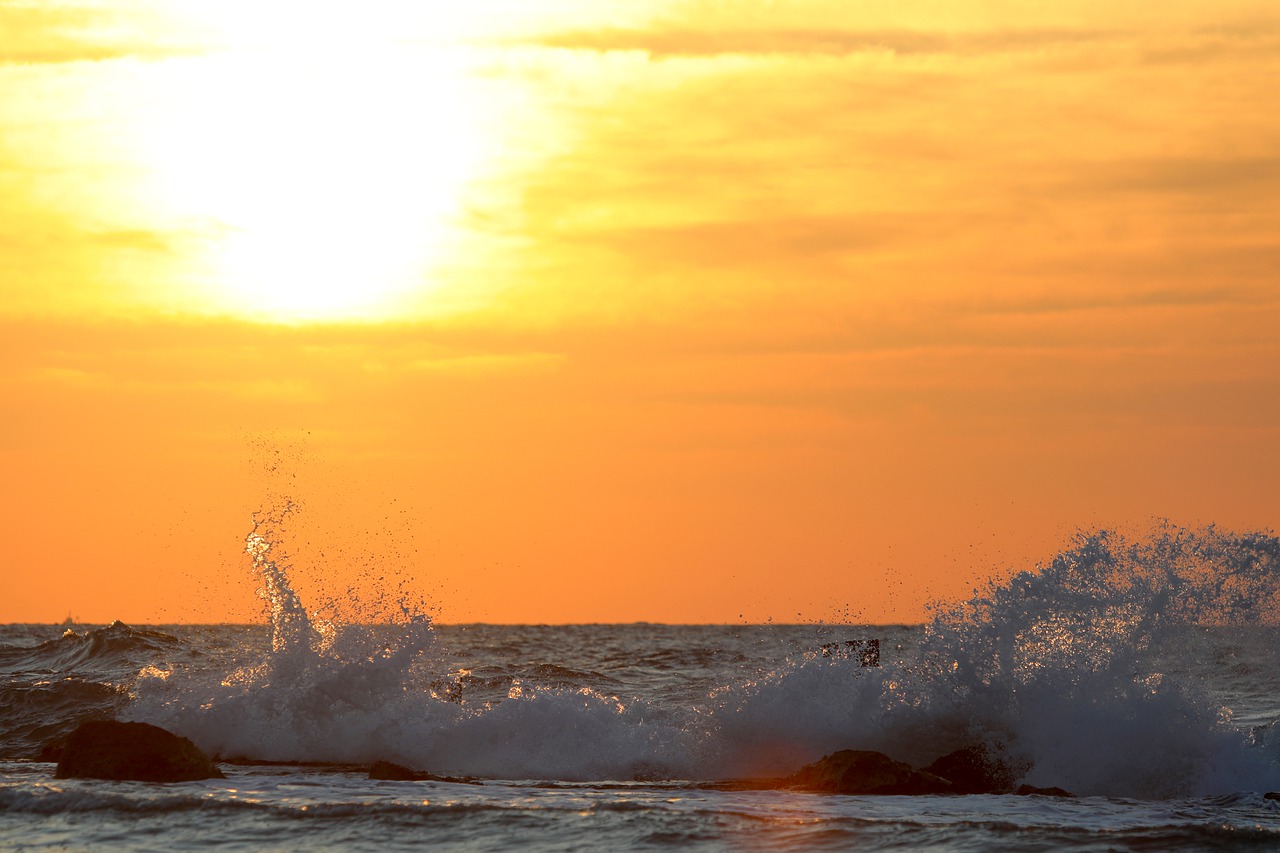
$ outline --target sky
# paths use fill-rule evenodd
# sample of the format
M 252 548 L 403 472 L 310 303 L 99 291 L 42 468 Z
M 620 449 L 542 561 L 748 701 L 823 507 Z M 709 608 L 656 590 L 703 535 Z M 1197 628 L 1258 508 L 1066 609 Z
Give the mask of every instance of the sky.
M 1086 529 L 1142 530 L 1158 523 L 1270 531 L 1280 512 L 1280 10 L 1269 0 L 1057 2 L 872 0 L 361 3 L 0 0 L 0 621 L 221 622 L 262 617 L 245 543 L 255 516 L 293 504 L 276 547 L 308 606 L 372 620 L 422 606 L 444 622 L 916 622 L 984 582 L 1047 561 Z

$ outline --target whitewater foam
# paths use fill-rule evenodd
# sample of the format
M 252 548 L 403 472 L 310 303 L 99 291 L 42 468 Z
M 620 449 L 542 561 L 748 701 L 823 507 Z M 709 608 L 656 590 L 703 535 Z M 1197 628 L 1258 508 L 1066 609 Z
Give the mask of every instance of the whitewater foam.
M 1239 728 L 1204 686 L 1172 674 L 1162 664 L 1195 630 L 1275 618 L 1280 611 L 1280 547 L 1273 536 L 1163 526 L 1133 542 L 1115 533 L 1083 534 L 1052 562 L 982 590 L 966 603 L 939 608 L 914 647 L 871 668 L 856 659 L 822 657 L 819 645 L 758 676 L 720 685 L 693 701 L 678 703 L 628 693 L 627 685 L 591 668 L 562 668 L 558 678 L 514 680 L 503 697 L 487 684 L 483 701 L 467 695 L 473 674 L 443 668 L 431 619 L 407 608 L 400 623 L 379 627 L 316 621 L 292 590 L 288 560 L 279 555 L 278 515 L 258 517 L 246 542 L 270 609 L 273 643 L 264 661 L 211 680 L 171 673 L 140 677 L 127 715 L 172 728 L 213 753 L 267 760 L 354 762 L 390 760 L 438 773 L 512 779 L 700 779 L 783 775 L 837 748 L 876 749 L 920 766 L 959 747 L 986 742 L 1029 769 L 1025 781 L 1086 794 L 1154 798 L 1280 787 L 1280 742 L 1264 727 Z

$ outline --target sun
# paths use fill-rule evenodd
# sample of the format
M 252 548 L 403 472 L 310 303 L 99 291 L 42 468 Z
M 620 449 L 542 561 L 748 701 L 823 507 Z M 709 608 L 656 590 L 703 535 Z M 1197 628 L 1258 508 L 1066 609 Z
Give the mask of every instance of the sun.
M 484 88 L 469 71 L 465 51 L 444 46 L 406 45 L 370 32 L 343 35 L 335 30 L 325 37 L 229 48 L 214 54 L 171 62 L 167 82 L 175 94 L 147 121 L 147 158 L 167 210 L 200 236 L 200 297 L 222 312 L 281 322 L 380 318 L 396 315 L 411 297 L 418 301 L 435 286 L 432 273 L 458 241 L 466 191 L 492 152 L 492 138 L 483 131 Z

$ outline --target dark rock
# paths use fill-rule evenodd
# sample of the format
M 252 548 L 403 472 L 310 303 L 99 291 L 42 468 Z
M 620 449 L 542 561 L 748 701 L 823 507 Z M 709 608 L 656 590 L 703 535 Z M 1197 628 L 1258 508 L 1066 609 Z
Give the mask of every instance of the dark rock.
M 459 777 L 443 776 L 415 770 L 388 761 L 375 761 L 369 767 L 368 778 L 372 780 L 397 781 L 427 781 L 446 782 L 460 784 L 478 784 L 478 780 L 474 777 Z
M 938 758 L 923 770 L 941 777 L 952 783 L 954 794 L 1004 794 L 1014 791 L 1014 783 L 1030 769 L 1030 765 L 1020 764 L 1016 765 L 1004 756 L 1002 749 L 984 744 L 966 747 Z
M 953 788 L 948 781 L 928 772 L 918 771 L 881 753 L 872 751 L 843 750 L 827 756 L 815 763 L 806 766 L 785 780 L 787 787 L 809 791 L 848 794 L 911 795 L 949 793 Z
M 224 777 L 213 762 L 188 739 L 146 723 L 97 720 L 83 723 L 68 737 L 58 760 L 55 778 L 85 778 L 163 782 L 175 782 Z
M 1264 795 L 1264 799 L 1273 800 L 1280 800 L 1280 792 L 1269 792 Z
M 1038 795 L 1042 796 L 1066 798 L 1076 798 L 1074 794 L 1058 787 L 1049 787 L 1045 788 L 1037 787 L 1026 784 L 1022 784 L 1013 792 L 1020 796 Z
M 430 778 L 429 774 L 414 771 L 401 765 L 385 761 L 375 761 L 370 765 L 368 778 L 372 780 L 407 781 L 424 781 Z

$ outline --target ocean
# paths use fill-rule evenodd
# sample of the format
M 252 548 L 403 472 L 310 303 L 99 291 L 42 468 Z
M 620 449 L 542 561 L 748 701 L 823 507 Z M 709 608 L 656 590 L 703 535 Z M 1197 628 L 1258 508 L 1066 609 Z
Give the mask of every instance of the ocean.
M 269 525 L 257 526 L 247 541 L 270 612 L 262 625 L 11 625 L 0 627 L 0 850 L 577 850 L 581 849 L 1059 851 L 1280 849 L 1280 783 L 1280 543 L 1273 535 L 1163 526 L 1138 540 L 1100 531 L 1081 535 L 1052 561 L 978 591 L 970 601 L 938 606 L 923 625 L 442 625 L 409 607 L 391 624 L 344 623 L 309 612 L 295 594 Z M 781 790 L 731 790 L 706 783 L 782 776 L 840 749 L 878 750 L 920 768 L 954 749 L 983 743 L 1016 758 L 1028 785 L 1066 788 L 1074 797 L 998 795 L 853 796 Z M 48 748 L 82 720 L 104 717 L 151 722 L 187 737 L 219 760 L 226 779 L 169 784 L 56 779 Z M 368 765 L 380 759 L 452 779 L 385 781 L 368 779 Z M 880 643 L 879 665 L 842 650 L 872 638 Z

